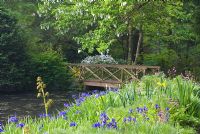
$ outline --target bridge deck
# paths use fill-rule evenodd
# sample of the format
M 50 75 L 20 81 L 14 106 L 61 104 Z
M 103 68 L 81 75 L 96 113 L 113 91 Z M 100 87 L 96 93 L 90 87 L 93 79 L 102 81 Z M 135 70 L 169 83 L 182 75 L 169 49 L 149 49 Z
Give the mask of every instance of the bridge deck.
M 105 81 L 95 80 L 86 80 L 83 82 L 85 86 L 89 86 L 100 87 L 108 87 L 119 88 L 121 86 L 122 82 L 109 80 Z

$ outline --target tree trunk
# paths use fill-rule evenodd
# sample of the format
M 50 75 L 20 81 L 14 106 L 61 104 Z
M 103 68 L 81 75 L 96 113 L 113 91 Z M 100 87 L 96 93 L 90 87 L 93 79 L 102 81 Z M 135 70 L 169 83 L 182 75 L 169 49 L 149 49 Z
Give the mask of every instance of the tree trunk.
M 142 35 L 143 37 L 142 32 L 140 29 L 139 33 L 139 37 L 137 45 L 137 48 L 135 56 L 134 65 L 138 64 L 137 63 L 137 60 L 140 52 L 140 48 L 142 40 Z
M 128 64 L 132 64 L 132 46 L 133 42 L 132 37 L 133 33 L 133 29 L 131 25 L 129 25 L 128 34 Z

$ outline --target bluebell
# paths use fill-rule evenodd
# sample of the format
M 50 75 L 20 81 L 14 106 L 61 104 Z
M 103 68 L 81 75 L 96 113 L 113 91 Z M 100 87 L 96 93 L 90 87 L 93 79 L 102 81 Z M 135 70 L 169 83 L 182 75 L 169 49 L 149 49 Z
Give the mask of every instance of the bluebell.
M 0 133 L 5 131 L 3 129 L 3 128 L 0 127 Z
M 94 123 L 92 126 L 95 128 L 100 128 L 101 126 L 100 122 L 96 122 L 98 123 Z
M 130 114 L 133 113 L 133 109 L 129 109 L 129 112 Z
M 15 116 L 11 116 L 8 121 L 11 122 L 17 123 L 18 122 L 18 118 Z
M 64 107 L 68 108 L 69 107 L 71 106 L 67 103 L 64 103 Z
M 59 111 L 59 116 L 66 116 L 67 112 L 65 111 L 61 111 L 60 113 Z
M 155 106 L 156 109 L 159 109 L 160 107 L 157 103 Z
M 71 122 L 70 125 L 70 127 L 74 127 L 78 125 L 74 122 Z
M 26 125 L 24 123 L 20 123 L 16 125 L 18 126 L 16 127 L 22 128 Z

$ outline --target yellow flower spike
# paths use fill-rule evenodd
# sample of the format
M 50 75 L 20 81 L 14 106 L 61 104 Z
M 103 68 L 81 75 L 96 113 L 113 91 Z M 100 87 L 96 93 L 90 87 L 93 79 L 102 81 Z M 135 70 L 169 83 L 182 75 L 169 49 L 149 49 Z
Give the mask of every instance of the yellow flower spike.
M 166 87 L 166 82 L 160 83 L 162 82 L 157 82 L 157 86 L 158 85 L 161 87 Z
M 166 87 L 166 83 L 164 81 L 162 84 L 162 87 Z
M 50 98 L 47 102 L 47 96 L 48 98 L 49 94 L 48 92 L 45 92 L 46 84 L 43 82 L 41 77 L 37 77 L 37 83 L 36 81 L 38 93 L 37 96 L 37 98 L 42 97 L 43 98 L 43 102 L 45 109 L 45 113 L 48 114 L 48 110 L 51 105 L 53 104 L 53 100 L 51 99 Z
M 157 85 L 161 86 L 162 84 L 163 83 L 157 82 Z

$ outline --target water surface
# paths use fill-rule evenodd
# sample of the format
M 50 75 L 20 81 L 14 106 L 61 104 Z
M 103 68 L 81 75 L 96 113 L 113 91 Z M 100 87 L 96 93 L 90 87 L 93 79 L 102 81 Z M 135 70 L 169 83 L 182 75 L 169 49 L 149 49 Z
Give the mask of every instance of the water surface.
M 37 98 L 35 93 L 31 93 L 11 94 L 1 94 L 0 92 L 0 121 L 4 122 L 5 123 L 7 121 L 8 117 L 13 115 L 17 115 L 17 117 L 22 118 L 26 116 L 30 116 L 34 117 L 40 115 L 38 114 L 44 113 L 44 109 L 43 102 L 42 98 Z M 49 91 L 51 92 L 49 98 L 53 99 L 54 101 L 54 103 L 52 107 L 50 108 L 49 112 L 52 113 L 56 113 L 58 109 L 59 110 L 60 110 L 64 108 L 63 104 L 73 99 L 70 97 L 74 94 L 78 96 L 79 92 L 65 91 Z

